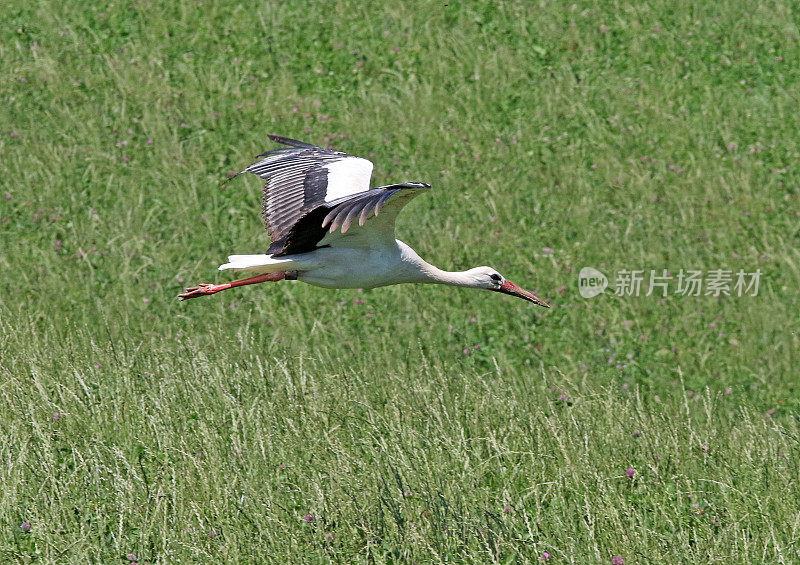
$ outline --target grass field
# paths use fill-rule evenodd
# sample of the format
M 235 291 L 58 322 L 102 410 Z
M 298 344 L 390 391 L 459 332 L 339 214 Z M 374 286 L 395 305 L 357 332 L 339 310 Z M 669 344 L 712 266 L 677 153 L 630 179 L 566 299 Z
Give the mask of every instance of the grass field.
M 135 0 L 103 6 L 82 0 L 13 2 L 4 5 L 0 44 L 0 412 L 0 561 L 26 563 L 367 562 L 638 563 L 800 563 L 799 248 L 800 13 L 792 2 L 500 2 L 306 3 L 170 2 Z M 374 183 L 427 180 L 435 190 L 410 204 L 398 222 L 398 235 L 429 261 L 452 270 L 487 264 L 552 302 L 550 310 L 488 292 L 411 285 L 364 291 L 329 291 L 291 282 L 248 287 L 184 304 L 175 300 L 183 285 L 230 280 L 215 269 L 231 253 L 263 253 L 268 243 L 259 219 L 259 179 L 242 177 L 221 190 L 219 183 L 272 145 L 265 137 L 274 132 L 368 157 L 376 163 Z M 612 277 L 621 270 L 762 272 L 757 296 L 676 295 L 625 296 L 580 297 L 577 272 L 589 265 Z

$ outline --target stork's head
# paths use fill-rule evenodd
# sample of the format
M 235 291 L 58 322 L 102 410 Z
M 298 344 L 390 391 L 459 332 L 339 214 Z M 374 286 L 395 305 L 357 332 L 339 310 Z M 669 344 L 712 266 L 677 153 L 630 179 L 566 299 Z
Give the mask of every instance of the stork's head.
M 549 308 L 547 303 L 530 292 L 505 279 L 496 269 L 486 266 L 471 269 L 465 272 L 475 280 L 475 288 L 481 288 L 518 297 L 544 307 Z

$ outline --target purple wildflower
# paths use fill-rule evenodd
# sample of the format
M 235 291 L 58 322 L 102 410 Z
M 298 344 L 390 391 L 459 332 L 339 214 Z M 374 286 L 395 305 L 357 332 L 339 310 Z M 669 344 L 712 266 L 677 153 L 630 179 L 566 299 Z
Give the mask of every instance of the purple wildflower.
M 306 522 L 308 523 L 312 523 L 315 522 L 315 518 L 314 516 L 310 514 L 305 514 L 302 519 Z
M 612 565 L 624 565 L 624 558 L 620 557 L 613 557 L 611 561 Z
M 632 478 L 635 476 L 636 472 L 632 467 L 629 467 L 626 472 L 626 476 L 630 478 Z
M 27 521 L 25 521 L 20 524 L 20 529 L 24 532 L 28 533 L 31 529 L 31 524 Z
M 550 554 L 546 551 L 545 550 L 542 554 L 542 555 L 539 560 L 542 561 L 549 561 L 551 558 L 551 554 Z

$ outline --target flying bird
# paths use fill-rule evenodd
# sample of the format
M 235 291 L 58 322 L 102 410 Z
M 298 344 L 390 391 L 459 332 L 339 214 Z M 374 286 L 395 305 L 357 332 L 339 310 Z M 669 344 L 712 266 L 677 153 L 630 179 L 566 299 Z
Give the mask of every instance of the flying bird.
M 185 290 L 178 298 L 182 300 L 210 295 L 235 287 L 271 281 L 296 280 L 324 288 L 371 288 L 402 283 L 432 283 L 493 291 L 518 297 L 547 308 L 547 303 L 530 292 L 507 280 L 494 268 L 483 266 L 457 272 L 444 271 L 424 261 L 411 247 L 395 238 L 395 220 L 401 209 L 413 198 L 429 190 L 431 185 L 423 182 L 407 182 L 369 189 L 373 163 L 365 159 L 271 134 L 270 140 L 289 147 L 267 151 L 258 156 L 260 160 L 237 174 L 252 173 L 265 180 L 262 215 L 271 243 L 265 254 L 231 255 L 219 270 L 233 269 L 253 273 L 250 278 L 219 284 L 202 284 Z

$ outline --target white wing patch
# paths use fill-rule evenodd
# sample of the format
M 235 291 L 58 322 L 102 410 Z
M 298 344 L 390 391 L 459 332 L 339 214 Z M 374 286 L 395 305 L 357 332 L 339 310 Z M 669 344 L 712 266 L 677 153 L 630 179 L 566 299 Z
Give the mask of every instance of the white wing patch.
M 368 191 L 373 168 L 373 163 L 365 159 L 356 157 L 348 157 L 329 164 L 325 166 L 328 172 L 327 186 L 325 202 L 330 202 L 353 194 Z

